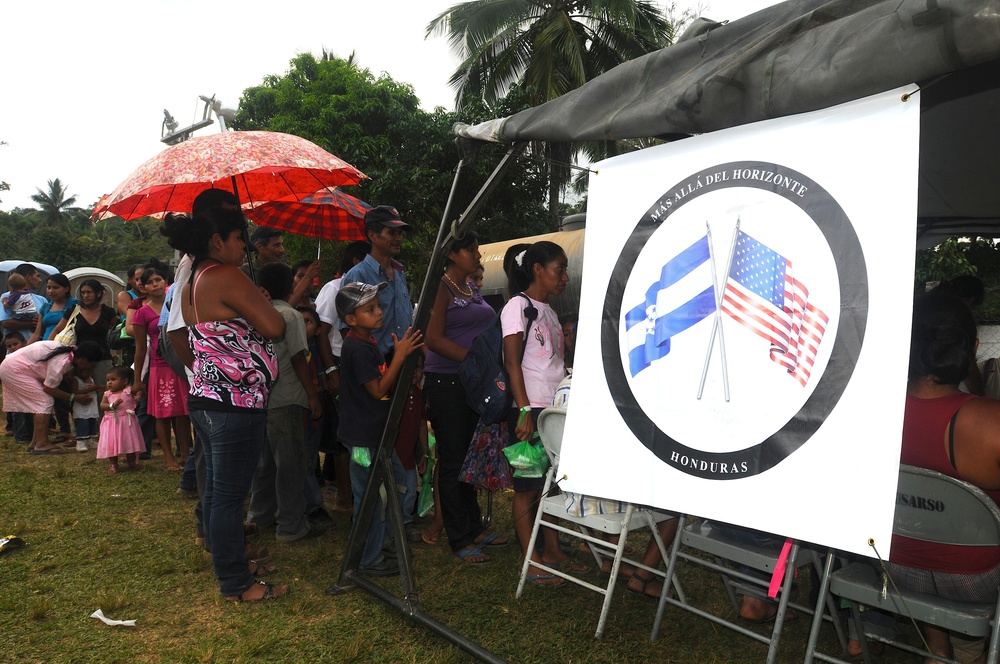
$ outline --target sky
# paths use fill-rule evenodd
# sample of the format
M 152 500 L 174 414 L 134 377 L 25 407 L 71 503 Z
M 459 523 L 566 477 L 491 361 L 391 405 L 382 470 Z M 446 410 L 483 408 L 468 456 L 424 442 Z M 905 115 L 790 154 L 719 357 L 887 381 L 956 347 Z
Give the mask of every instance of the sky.
M 454 95 L 447 82 L 458 63 L 443 36 L 424 38 L 427 23 L 459 0 L 369 0 L 355 3 L 308 0 L 222 2 L 218 0 L 47 0 L 6 4 L 2 10 L 3 38 L 0 42 L 0 142 L 0 178 L 12 187 L 0 195 L 0 210 L 37 207 L 29 198 L 38 189 L 47 190 L 47 181 L 58 177 L 78 206 L 88 209 L 105 193 L 109 193 L 136 168 L 166 147 L 159 139 L 166 108 L 183 128 L 202 118 L 204 103 L 197 98 L 215 96 L 224 106 L 236 108 L 243 90 L 261 83 L 266 76 L 286 74 L 290 60 L 300 53 L 328 51 L 344 59 L 354 52 L 356 61 L 376 75 L 384 72 L 397 81 L 412 84 L 423 108 L 453 107 Z M 734 19 L 773 4 L 778 0 L 711 0 L 701 2 L 701 14 L 716 20 Z M 696 0 L 680 0 L 677 7 L 694 6 Z M 220 131 L 216 123 L 196 135 Z

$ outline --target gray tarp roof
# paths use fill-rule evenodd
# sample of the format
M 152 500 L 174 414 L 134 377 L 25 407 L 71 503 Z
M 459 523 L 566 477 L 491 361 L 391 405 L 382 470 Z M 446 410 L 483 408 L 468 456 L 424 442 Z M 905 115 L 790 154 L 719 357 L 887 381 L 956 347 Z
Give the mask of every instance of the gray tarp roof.
M 624 64 L 553 101 L 508 117 L 472 126 L 457 126 L 456 133 L 469 138 L 506 142 L 535 141 L 579 141 L 698 134 L 767 119 L 820 109 L 915 82 L 921 85 L 922 111 L 918 213 L 920 234 L 976 231 L 981 225 L 994 233 L 1000 220 L 1000 0 L 788 0 L 733 22 L 703 31 L 711 23 L 703 21 L 676 44 Z

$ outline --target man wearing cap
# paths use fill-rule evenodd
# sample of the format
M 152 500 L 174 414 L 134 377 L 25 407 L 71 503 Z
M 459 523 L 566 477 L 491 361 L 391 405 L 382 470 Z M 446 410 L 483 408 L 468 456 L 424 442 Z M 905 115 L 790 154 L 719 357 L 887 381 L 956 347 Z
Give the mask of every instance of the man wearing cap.
M 393 206 L 381 205 L 367 211 L 365 218 L 365 231 L 371 245 L 370 253 L 362 261 L 346 272 L 342 280 L 342 284 L 357 282 L 375 285 L 385 282 L 389 285 L 379 295 L 383 316 L 383 326 L 379 329 L 373 330 L 372 335 L 382 353 L 388 357 L 393 348 L 393 333 L 400 339 L 413 320 L 413 307 L 405 280 L 404 267 L 393 258 L 401 252 L 402 230 L 410 226 L 402 221 L 398 212 Z
M 250 254 L 254 272 L 258 271 L 262 265 L 274 262 L 283 262 L 285 251 L 283 244 L 283 232 L 277 229 L 260 226 L 249 236 L 253 251 L 256 255 Z M 241 268 L 247 276 L 250 276 L 249 266 L 245 263 Z

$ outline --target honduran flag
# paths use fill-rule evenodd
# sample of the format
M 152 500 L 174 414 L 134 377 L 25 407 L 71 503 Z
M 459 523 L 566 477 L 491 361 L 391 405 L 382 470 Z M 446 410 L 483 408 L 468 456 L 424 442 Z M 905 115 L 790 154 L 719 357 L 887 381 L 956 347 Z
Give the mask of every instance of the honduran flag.
M 722 311 L 752 331 L 770 342 L 770 359 L 780 365 L 804 387 L 807 383 L 829 320 L 826 314 L 808 302 L 809 293 L 805 285 L 792 276 L 792 261 L 739 230 L 723 298 Z
M 716 312 L 716 298 L 711 268 L 708 236 L 703 237 L 666 263 L 661 269 L 660 278 L 647 289 L 644 301 L 626 312 L 625 321 L 630 372 L 633 377 L 670 352 L 671 338 Z

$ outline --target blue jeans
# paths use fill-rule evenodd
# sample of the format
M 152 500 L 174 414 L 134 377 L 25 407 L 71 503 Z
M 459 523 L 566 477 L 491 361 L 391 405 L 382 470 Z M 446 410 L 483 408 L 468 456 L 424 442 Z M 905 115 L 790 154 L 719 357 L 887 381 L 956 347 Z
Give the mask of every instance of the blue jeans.
M 385 541 L 388 528 L 388 520 L 383 517 L 384 505 L 380 495 L 377 500 L 373 517 L 368 532 L 360 563 L 360 567 L 367 567 L 378 563 L 382 557 L 381 552 Z M 348 464 L 353 496 L 354 519 L 359 518 L 361 501 L 368 479 L 370 468 L 363 467 L 353 461 Z
M 34 428 L 33 421 L 33 415 L 29 413 L 16 413 L 12 413 L 13 435 L 17 443 L 24 444 L 30 443 L 33 437 L 33 432 Z
M 267 436 L 252 485 L 251 497 L 246 519 L 264 528 L 276 523 L 276 535 L 286 537 L 304 537 L 310 529 L 306 516 L 303 488 L 306 478 L 305 439 L 303 417 L 304 407 L 294 405 L 281 407 L 268 409 L 266 419 Z
M 305 504 L 305 511 L 307 515 L 323 507 L 323 498 L 316 472 L 318 461 L 318 454 L 323 432 L 321 425 L 305 429 L 306 476 L 303 492 Z
M 198 447 L 197 436 L 195 435 L 192 441 L 192 449 L 185 464 L 179 484 L 179 488 L 184 491 L 196 491 L 198 488 L 197 475 L 197 454 L 196 450 Z
M 97 437 L 99 434 L 99 426 L 97 418 L 73 418 L 73 425 L 76 438 Z
M 246 558 L 243 522 L 243 504 L 252 482 L 263 448 L 267 413 L 248 410 L 244 413 L 192 410 L 190 415 L 200 442 L 203 446 L 206 471 L 205 491 L 203 498 L 203 515 L 207 547 L 212 553 L 213 566 L 221 592 L 225 596 L 240 595 L 254 583 Z
M 393 477 L 395 493 L 400 502 L 404 525 L 414 523 L 413 514 L 417 496 L 417 486 L 418 478 L 415 470 L 407 471 L 403 466 L 397 454 L 394 450 L 391 456 L 393 470 Z M 392 532 L 387 530 L 387 538 L 392 539 Z

